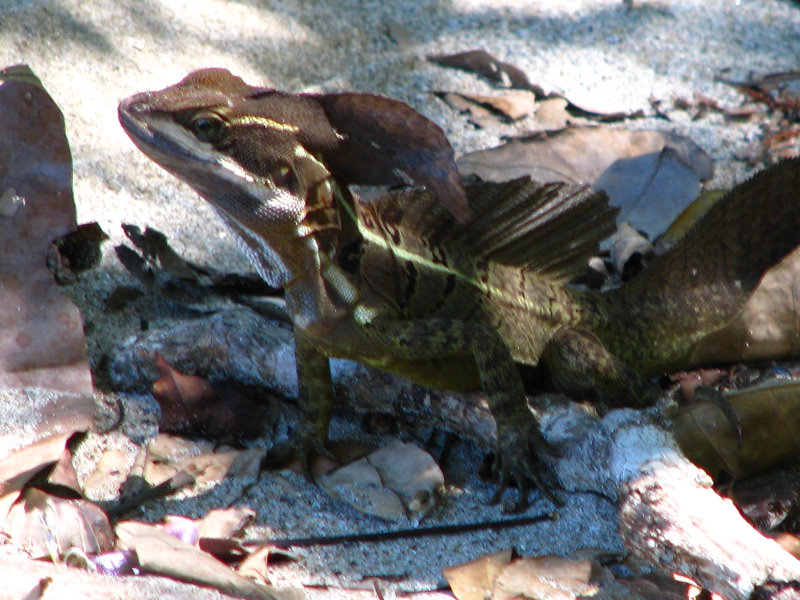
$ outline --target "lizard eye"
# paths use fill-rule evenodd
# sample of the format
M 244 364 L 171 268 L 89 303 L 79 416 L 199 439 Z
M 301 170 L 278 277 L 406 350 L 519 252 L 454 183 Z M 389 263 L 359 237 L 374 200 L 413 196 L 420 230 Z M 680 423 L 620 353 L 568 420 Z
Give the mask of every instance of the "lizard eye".
M 223 119 L 216 115 L 210 114 L 204 114 L 196 117 L 190 122 L 190 130 L 197 138 L 203 141 L 214 142 L 218 140 L 225 126 Z

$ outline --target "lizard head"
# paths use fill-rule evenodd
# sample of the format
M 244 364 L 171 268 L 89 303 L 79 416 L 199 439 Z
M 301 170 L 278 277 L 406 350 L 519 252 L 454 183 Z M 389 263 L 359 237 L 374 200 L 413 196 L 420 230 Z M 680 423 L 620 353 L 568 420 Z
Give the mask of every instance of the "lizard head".
M 297 256 L 296 244 L 322 229 L 337 227 L 331 190 L 331 174 L 323 163 L 299 139 L 311 130 L 316 148 L 336 144 L 336 134 L 325 118 L 321 108 L 311 99 L 247 85 L 243 80 L 222 69 L 205 69 L 192 73 L 177 84 L 162 90 L 137 94 L 122 101 L 119 106 L 120 122 L 137 147 L 158 164 L 191 186 L 213 206 L 244 244 L 262 275 L 273 284 L 280 285 L 292 278 Z

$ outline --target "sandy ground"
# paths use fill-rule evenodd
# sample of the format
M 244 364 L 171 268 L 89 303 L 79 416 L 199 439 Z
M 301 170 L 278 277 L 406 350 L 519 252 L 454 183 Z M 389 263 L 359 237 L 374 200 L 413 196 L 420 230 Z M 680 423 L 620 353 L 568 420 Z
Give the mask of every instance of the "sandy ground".
M 500 143 L 500 135 L 526 129 L 526 122 L 488 132 L 473 127 L 430 93 L 434 90 L 487 92 L 491 86 L 477 77 L 437 66 L 425 60 L 426 55 L 482 48 L 524 70 L 533 82 L 573 97 L 603 97 L 610 105 L 651 112 L 650 97 L 670 101 L 699 92 L 734 107 L 745 99 L 737 90 L 714 79 L 724 71 L 736 76 L 795 69 L 800 52 L 800 5 L 780 0 L 645 0 L 628 12 L 618 0 L 531 1 L 497 0 L 310 1 L 272 0 L 6 0 L 0 3 L 0 65 L 28 63 L 63 110 L 74 157 L 74 189 L 79 222 L 98 221 L 115 243 L 122 240 L 122 221 L 164 230 L 179 251 L 194 260 L 224 269 L 250 270 L 231 239 L 196 196 L 138 153 L 117 124 L 116 103 L 134 92 L 168 86 L 198 67 L 225 66 L 248 81 L 292 91 L 353 90 L 383 94 L 404 100 L 443 126 L 458 155 Z M 287 583 L 356 581 L 364 574 L 401 575 L 401 589 L 431 589 L 437 585 L 442 567 L 514 544 L 524 554 L 567 552 L 585 545 L 619 552 L 613 503 L 597 497 L 574 494 L 557 524 L 545 524 L 524 532 L 474 534 L 456 539 L 331 548 L 302 554 L 300 566 L 286 570 Z M 299 478 L 280 476 L 243 491 L 235 482 L 191 503 L 159 507 L 201 515 L 208 507 L 238 501 L 258 508 L 260 521 L 277 532 L 299 535 L 322 532 L 382 529 L 384 525 L 331 500 Z M 647 117 L 629 124 L 633 127 L 656 127 L 689 135 L 715 159 L 718 168 L 711 186 L 727 186 L 753 170 L 740 159 L 763 134 L 758 123 L 731 123 L 715 112 L 697 121 L 677 112 L 673 121 Z M 107 315 L 102 302 L 118 283 L 132 283 L 108 246 L 101 266 L 70 291 L 84 313 L 93 364 L 108 347 L 135 331 L 137 315 Z M 434 522 L 470 521 L 501 516 L 499 509 L 484 506 L 492 488 L 475 481 L 466 481 L 433 513 Z M 123 439 L 96 440 L 96 453 L 106 445 L 127 445 Z M 529 510 L 530 515 L 549 509 L 548 502 L 539 499 Z

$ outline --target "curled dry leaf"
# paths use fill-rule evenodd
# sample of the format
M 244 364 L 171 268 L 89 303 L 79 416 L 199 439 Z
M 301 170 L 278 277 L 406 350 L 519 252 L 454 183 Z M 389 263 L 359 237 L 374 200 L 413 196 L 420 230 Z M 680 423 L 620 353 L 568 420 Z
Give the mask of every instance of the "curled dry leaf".
M 56 463 L 63 454 L 68 440 L 71 434 L 59 434 L 29 445 L 17 451 L 0 461 L 0 497 L 12 492 L 21 490 L 30 479 L 38 473 Z
M 476 174 L 484 180 L 503 181 L 527 175 L 540 182 L 555 181 L 586 182 L 607 193 L 611 204 L 621 208 L 618 220 L 630 222 L 633 227 L 655 240 L 697 196 L 700 182 L 713 176 L 713 164 L 711 158 L 688 138 L 658 131 L 632 131 L 602 127 L 577 127 L 527 139 L 514 139 L 501 146 L 464 155 L 457 161 L 462 175 Z
M 148 460 L 145 467 L 144 478 L 152 486 L 158 485 L 181 472 L 186 472 L 194 478 L 196 487 L 204 488 L 217 484 L 227 477 L 236 477 L 248 480 L 255 480 L 258 475 L 261 463 L 266 451 L 259 448 L 244 450 L 213 450 L 213 445 L 206 442 L 195 442 L 161 434 L 149 445 Z
M 431 61 L 441 65 L 466 71 L 476 73 L 503 87 L 507 87 L 530 90 L 540 96 L 545 96 L 543 88 L 531 84 L 526 74 L 520 69 L 513 65 L 500 61 L 481 48 L 449 55 L 431 55 L 426 58 Z
M 280 562 L 295 561 L 297 558 L 283 550 L 268 546 L 261 546 L 250 554 L 243 560 L 238 569 L 239 574 L 261 583 L 266 584 L 270 583 L 269 575 L 272 564 Z
M 89 501 L 78 499 L 65 499 L 50 495 L 35 488 L 28 488 L 17 503 L 10 510 L 5 528 L 11 539 L 36 558 L 46 557 L 57 558 L 64 555 L 70 548 L 77 548 L 87 555 L 97 554 L 109 551 L 114 548 L 114 534 L 104 511 Z
M 692 405 L 683 409 L 674 419 L 674 436 L 681 449 L 688 458 L 715 477 L 724 472 L 740 478 L 763 471 L 773 466 L 794 460 L 800 455 L 800 438 L 797 434 L 797 425 L 800 421 L 800 383 L 792 381 L 780 381 L 774 383 L 729 392 L 725 394 L 741 426 L 743 443 L 739 446 L 736 434 L 723 413 L 716 406 L 706 403 Z
M 724 81 L 741 88 L 748 92 L 754 99 L 765 102 L 774 108 L 783 110 L 796 111 L 800 106 L 800 71 L 794 70 L 790 71 L 772 73 L 740 81 Z
M 439 488 L 444 484 L 444 478 L 440 469 L 430 455 L 413 445 L 396 441 L 319 479 L 320 487 L 333 496 L 346 502 L 360 511 L 392 521 L 409 519 L 417 521 L 434 505 Z
M 303 597 L 300 593 L 289 590 L 279 590 L 266 585 L 261 585 L 236 573 L 223 563 L 194 546 L 181 541 L 156 526 L 128 521 L 117 524 L 116 531 L 121 547 L 135 551 L 140 567 L 144 572 L 163 575 L 179 580 L 211 586 L 225 593 L 240 597 L 262 600 L 286 600 Z
M 346 93 L 315 96 L 336 134 L 338 141 L 334 149 L 320 149 L 325 164 L 339 181 L 349 184 L 376 185 L 424 185 L 462 223 L 468 222 L 472 215 L 465 191 L 458 176 L 452 147 L 441 129 L 431 121 L 405 104 L 384 97 L 365 94 Z
M 528 90 L 510 90 L 504 93 L 489 95 L 484 95 L 453 92 L 436 92 L 437 96 L 441 98 L 453 108 L 470 115 L 472 119 L 480 125 L 482 121 L 501 118 L 506 121 L 514 121 L 522 118 L 536 110 L 536 95 Z

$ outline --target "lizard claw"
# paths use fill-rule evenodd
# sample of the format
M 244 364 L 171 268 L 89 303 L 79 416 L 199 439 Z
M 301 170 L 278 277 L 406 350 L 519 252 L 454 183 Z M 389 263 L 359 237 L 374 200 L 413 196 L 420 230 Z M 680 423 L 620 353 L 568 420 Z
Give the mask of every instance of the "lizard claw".
M 299 458 L 301 472 L 312 484 L 317 484 L 313 466 L 314 459 L 321 456 L 329 459 L 337 463 L 339 462 L 332 452 L 326 446 L 324 440 L 313 434 L 299 435 L 296 440 L 287 441 L 276 444 L 267 454 L 263 462 L 264 466 L 269 469 L 284 469 L 291 463 Z
M 543 437 L 539 431 L 537 423 L 534 421 L 523 426 L 516 425 L 498 428 L 498 442 L 493 471 L 499 487 L 490 501 L 494 504 L 499 503 L 503 494 L 513 479 L 518 487 L 518 499 L 512 508 L 512 512 L 520 512 L 527 507 L 531 481 L 539 488 L 551 502 L 558 506 L 565 504 L 552 489 L 560 486 L 554 474 L 540 459 L 543 454 L 557 456 L 558 452 Z

